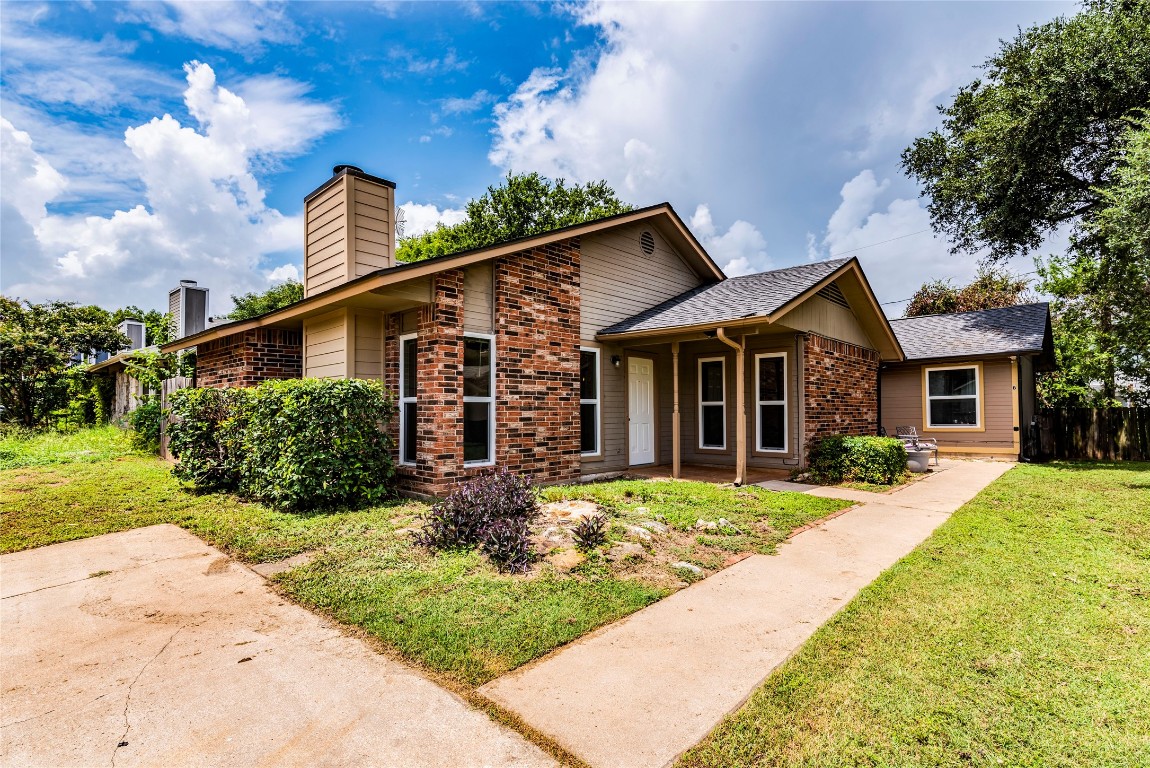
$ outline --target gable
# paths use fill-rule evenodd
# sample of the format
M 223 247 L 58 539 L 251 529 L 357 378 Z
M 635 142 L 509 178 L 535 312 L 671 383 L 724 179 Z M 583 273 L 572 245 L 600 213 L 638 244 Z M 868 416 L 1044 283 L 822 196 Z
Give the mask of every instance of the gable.
M 714 277 L 703 278 L 694 271 L 658 229 L 647 223 L 641 222 L 583 236 L 580 241 L 581 253 L 580 259 L 581 337 L 592 340 L 599 331 L 640 312 L 708 282 L 714 282 Z
M 806 299 L 782 318 L 780 323 L 796 330 L 815 333 L 830 338 L 851 343 L 871 349 L 877 349 L 875 342 L 859 320 L 844 293 L 838 285 L 838 281 L 834 281 Z

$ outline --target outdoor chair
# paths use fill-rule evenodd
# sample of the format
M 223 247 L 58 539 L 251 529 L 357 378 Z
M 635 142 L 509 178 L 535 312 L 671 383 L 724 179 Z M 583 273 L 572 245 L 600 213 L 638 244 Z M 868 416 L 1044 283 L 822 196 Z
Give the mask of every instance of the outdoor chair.
M 936 440 L 928 437 L 920 437 L 915 426 L 896 426 L 896 437 L 902 441 L 905 449 L 910 450 L 912 446 L 917 446 L 917 450 L 923 450 L 930 451 L 934 458 L 935 466 L 939 466 L 939 452 Z

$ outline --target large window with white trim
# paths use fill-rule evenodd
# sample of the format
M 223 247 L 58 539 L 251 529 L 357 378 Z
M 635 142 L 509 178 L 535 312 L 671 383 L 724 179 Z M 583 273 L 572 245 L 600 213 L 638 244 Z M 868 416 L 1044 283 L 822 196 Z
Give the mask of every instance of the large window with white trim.
M 937 428 L 955 427 L 960 428 L 965 427 L 976 428 L 980 426 L 980 406 L 979 375 L 978 365 L 926 368 L 927 406 L 927 426 Z
M 759 451 L 774 452 L 785 452 L 788 447 L 788 424 L 786 380 L 786 353 L 763 353 L 755 355 L 756 399 L 756 446 Z
M 494 338 L 489 335 L 474 334 L 464 336 L 463 414 L 464 418 L 464 461 L 466 465 L 481 465 L 494 463 L 495 447 L 495 406 L 494 401 L 495 383 Z
M 580 437 L 581 455 L 586 456 L 597 456 L 600 452 L 599 418 L 600 398 L 600 370 L 598 349 L 582 347 L 580 351 L 580 422 L 581 428 Z
M 417 339 L 416 334 L 400 335 L 400 387 L 399 409 L 400 431 L 400 463 L 407 465 L 416 464 L 417 420 L 416 381 Z
M 699 358 L 699 447 L 705 449 L 725 449 L 725 431 L 726 427 L 725 404 L 725 357 Z

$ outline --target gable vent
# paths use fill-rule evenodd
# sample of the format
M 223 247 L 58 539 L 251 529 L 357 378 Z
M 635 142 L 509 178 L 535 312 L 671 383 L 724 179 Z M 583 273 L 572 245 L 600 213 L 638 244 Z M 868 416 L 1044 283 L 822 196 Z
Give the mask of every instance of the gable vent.
M 849 305 L 843 293 L 835 283 L 831 283 L 818 291 L 817 295 L 835 304 L 849 309 Z
M 653 235 L 648 231 L 642 231 L 640 238 L 640 246 L 643 252 L 648 255 L 653 254 L 655 247 L 655 241 Z

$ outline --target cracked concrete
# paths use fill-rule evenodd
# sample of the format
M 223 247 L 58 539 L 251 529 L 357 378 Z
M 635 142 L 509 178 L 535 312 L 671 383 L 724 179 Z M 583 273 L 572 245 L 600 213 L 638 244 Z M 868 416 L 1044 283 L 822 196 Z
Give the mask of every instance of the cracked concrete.
M 994 462 L 955 462 L 945 471 L 892 494 L 867 494 L 865 504 L 803 532 L 781 547 L 777 556 L 752 556 L 615 624 L 575 642 L 552 655 L 481 687 L 479 691 L 596 768 L 631 768 L 666 765 L 705 736 L 725 715 L 739 707 L 761 682 L 862 588 L 918 545 L 957 508 L 1014 465 Z
M 405 666 L 380 655 L 317 616 L 276 596 L 258 575 L 176 527 L 166 524 L 0 556 L 0 682 L 0 766 L 207 766 L 211 765 L 552 766 L 556 763 L 536 747 Z

